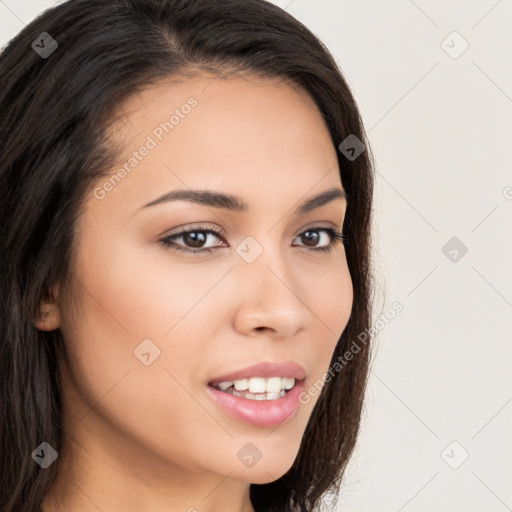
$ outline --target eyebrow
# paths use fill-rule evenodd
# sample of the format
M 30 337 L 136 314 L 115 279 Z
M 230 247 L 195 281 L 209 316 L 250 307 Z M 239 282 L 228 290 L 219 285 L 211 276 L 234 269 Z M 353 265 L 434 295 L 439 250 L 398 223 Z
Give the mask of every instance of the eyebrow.
M 248 205 L 239 197 L 223 193 L 201 190 L 176 190 L 167 193 L 146 204 L 141 208 L 146 208 L 163 203 L 183 200 L 192 202 L 197 204 L 238 212 L 244 212 L 249 209 Z M 339 187 L 333 187 L 313 196 L 300 204 L 294 211 L 295 215 L 303 214 L 320 207 L 334 200 L 338 199 L 347 200 L 347 193 Z

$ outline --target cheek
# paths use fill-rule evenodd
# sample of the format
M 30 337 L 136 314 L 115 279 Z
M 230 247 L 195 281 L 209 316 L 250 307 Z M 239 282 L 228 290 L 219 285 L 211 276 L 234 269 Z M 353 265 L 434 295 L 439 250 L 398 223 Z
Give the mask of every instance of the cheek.
M 78 296 L 79 314 L 75 315 L 64 307 L 61 329 L 65 338 L 74 379 L 89 406 L 98 402 L 98 409 L 114 423 L 129 429 L 136 429 L 139 435 L 147 438 L 149 432 L 157 433 L 157 425 L 165 424 L 167 430 L 182 439 L 190 435 L 190 425 L 203 425 L 205 411 L 191 403 L 191 397 L 185 390 L 194 392 L 202 378 L 204 359 L 203 352 L 212 330 L 220 320 L 222 286 L 215 286 L 230 267 L 229 264 L 204 265 L 173 263 L 165 249 L 156 247 L 138 249 L 123 243 L 118 237 L 114 242 L 99 242 L 93 239 L 84 240 L 75 266 L 76 287 L 72 292 Z M 148 352 L 152 363 L 146 366 L 135 354 L 148 361 L 143 355 Z M 183 422 L 176 422 L 176 410 L 180 411 Z M 183 431 L 179 431 L 181 425 L 186 427 Z
M 317 322 L 322 323 L 327 330 L 338 337 L 344 329 L 350 316 L 353 299 L 353 289 L 352 282 L 344 252 L 323 266 L 319 264 L 315 269 L 308 268 L 304 270 L 304 294 L 309 300 L 308 305 Z
M 102 243 L 92 238 L 83 242 L 79 258 L 75 265 L 80 311 L 78 324 L 67 325 L 64 318 L 62 330 L 69 346 L 69 351 L 76 361 L 77 370 L 86 375 L 94 376 L 95 390 L 101 394 L 129 370 L 137 371 L 156 368 L 165 374 L 164 380 L 169 386 L 169 375 L 164 373 L 166 369 L 185 383 L 201 377 L 201 352 L 209 337 L 206 327 L 211 329 L 220 318 L 223 301 L 219 299 L 223 287 L 216 285 L 229 268 L 230 264 L 200 265 L 173 260 L 164 248 L 150 246 L 138 247 L 113 236 Z M 63 314 L 67 319 L 74 316 Z
M 131 253 L 103 243 L 101 253 L 84 253 L 78 265 L 76 292 L 79 298 L 80 314 L 75 316 L 64 309 L 62 329 L 68 351 L 71 370 L 84 410 L 77 410 L 72 422 L 91 432 L 98 431 L 98 416 L 154 453 L 171 460 L 179 460 L 194 467 L 198 452 L 207 453 L 212 449 L 204 430 L 209 418 L 194 397 L 198 395 L 204 362 L 203 351 L 209 328 L 218 320 L 216 313 L 222 303 L 209 297 L 208 292 L 227 270 L 220 268 L 200 271 L 178 272 L 176 268 L 161 266 L 143 258 L 135 252 Z M 134 355 L 134 349 L 140 356 L 148 351 L 152 360 L 157 346 L 160 353 L 147 367 Z M 146 339 L 152 340 L 143 353 L 136 348 Z M 224 434 L 221 429 L 211 435 L 218 436 Z M 86 414 L 94 406 L 95 414 Z M 215 430 L 216 424 L 212 421 L 210 428 Z M 106 437 L 113 431 L 106 429 Z M 113 447 L 117 439 L 111 439 Z
M 99 327 L 103 337 L 107 334 L 114 339 L 130 339 L 132 344 L 147 338 L 165 341 L 172 337 L 175 327 L 194 316 L 197 306 L 208 298 L 209 292 L 229 268 L 230 264 L 199 265 L 191 260 L 173 258 L 164 247 L 153 246 L 149 243 L 139 246 L 124 240 L 118 235 L 109 242 L 98 242 L 92 239 L 89 244 L 84 242 L 83 247 L 95 247 L 94 251 L 84 250 L 76 265 L 78 278 L 82 284 L 85 309 L 95 318 L 90 324 Z M 216 305 L 209 303 L 210 309 Z
M 353 286 L 344 251 L 339 260 L 326 266 L 318 272 L 309 272 L 308 280 L 315 277 L 314 286 L 310 284 L 304 293 L 304 299 L 314 318 L 311 333 L 315 342 L 307 356 L 309 361 L 318 361 L 314 366 L 314 371 L 310 373 L 310 382 L 317 382 L 328 368 L 337 343 L 348 323 L 351 313 L 353 301 Z
M 343 264 L 325 270 L 326 276 L 323 281 L 322 286 L 317 287 L 316 302 L 318 305 L 317 313 L 331 331 L 335 334 L 338 339 L 348 322 L 351 312 L 353 300 L 353 289 L 352 282 L 344 254 L 343 257 Z

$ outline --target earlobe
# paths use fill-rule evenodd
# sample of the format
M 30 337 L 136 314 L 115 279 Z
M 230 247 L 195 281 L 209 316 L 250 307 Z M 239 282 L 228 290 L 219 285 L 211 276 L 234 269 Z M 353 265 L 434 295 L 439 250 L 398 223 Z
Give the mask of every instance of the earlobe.
M 34 323 L 35 327 L 40 330 L 47 331 L 51 331 L 57 329 L 60 325 L 60 319 L 58 309 L 53 305 L 49 306 L 42 306 L 42 309 L 38 317 Z
M 34 323 L 35 327 L 40 330 L 47 331 L 51 331 L 57 329 L 60 325 L 61 320 L 60 317 L 60 312 L 57 300 L 58 295 L 58 291 L 56 287 L 52 287 L 46 299 L 40 302 L 40 308 L 38 316 Z

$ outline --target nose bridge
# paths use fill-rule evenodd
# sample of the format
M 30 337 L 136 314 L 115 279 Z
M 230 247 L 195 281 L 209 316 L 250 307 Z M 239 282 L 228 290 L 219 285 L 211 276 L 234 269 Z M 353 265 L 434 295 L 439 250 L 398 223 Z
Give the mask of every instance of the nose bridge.
M 243 240 L 237 248 L 237 253 L 242 261 L 239 261 L 237 266 L 240 273 L 241 281 L 248 287 L 250 285 L 252 293 L 259 291 L 272 291 L 274 296 L 282 294 L 282 289 L 286 289 L 288 294 L 293 292 L 284 285 L 286 284 L 293 289 L 293 283 L 289 282 L 294 279 L 290 273 L 289 266 L 282 251 L 277 242 L 267 235 L 260 235 L 257 240 L 250 236 Z

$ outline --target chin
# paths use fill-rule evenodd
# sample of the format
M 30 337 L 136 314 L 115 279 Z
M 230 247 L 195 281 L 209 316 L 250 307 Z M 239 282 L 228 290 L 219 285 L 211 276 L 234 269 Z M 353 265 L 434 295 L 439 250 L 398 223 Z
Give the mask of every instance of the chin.
M 294 460 L 287 460 L 282 462 L 282 464 L 263 464 L 261 459 L 259 462 L 255 464 L 252 468 L 248 468 L 244 470 L 237 471 L 236 474 L 232 473 L 232 477 L 236 479 L 241 480 L 247 483 L 256 484 L 265 484 L 273 482 L 277 480 L 287 473 L 293 464 Z

